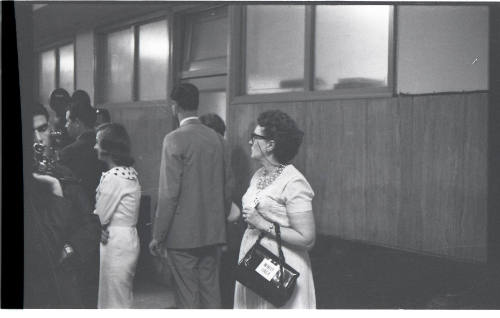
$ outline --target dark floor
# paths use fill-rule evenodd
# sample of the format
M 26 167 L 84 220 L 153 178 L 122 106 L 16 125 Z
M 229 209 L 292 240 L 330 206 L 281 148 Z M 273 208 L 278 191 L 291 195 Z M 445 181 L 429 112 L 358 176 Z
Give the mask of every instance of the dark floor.
M 173 292 L 171 288 L 157 282 L 150 280 L 137 280 L 134 285 L 134 300 L 133 309 L 166 309 L 175 308 L 175 300 Z
M 319 236 L 316 245 L 310 253 L 315 283 L 318 309 L 490 309 L 500 309 L 500 268 L 492 269 L 483 264 L 462 263 L 441 258 L 396 250 L 343 240 L 331 237 Z M 171 289 L 155 280 L 143 278 L 136 282 L 134 308 L 171 308 L 175 306 L 174 297 Z M 232 308 L 232 293 L 234 286 L 231 280 L 231 264 L 236 255 L 227 254 L 220 271 L 224 274 L 222 289 L 224 308 Z
M 320 236 L 314 249 L 310 252 L 315 282 L 318 308 L 333 309 L 390 309 L 394 308 L 417 309 L 500 309 L 500 277 L 498 268 L 489 270 L 484 264 L 474 264 L 458 262 L 436 257 L 401 251 L 338 239 L 332 237 Z

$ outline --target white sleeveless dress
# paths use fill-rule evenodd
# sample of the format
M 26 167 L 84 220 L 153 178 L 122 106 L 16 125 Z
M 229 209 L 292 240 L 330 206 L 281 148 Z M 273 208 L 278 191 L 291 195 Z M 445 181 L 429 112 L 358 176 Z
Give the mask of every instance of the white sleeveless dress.
M 256 197 L 259 203 L 258 211 L 266 220 L 279 223 L 281 227 L 290 227 L 289 215 L 295 213 L 312 213 L 312 200 L 314 193 L 311 187 L 303 175 L 292 165 L 287 165 L 283 170 L 280 176 L 275 179 L 273 183 L 262 190 L 257 190 L 257 177 L 262 171 L 258 170 L 253 176 L 248 189 L 242 199 L 243 208 L 248 207 L 253 207 Z M 309 255 L 307 251 L 283 246 L 283 251 L 286 262 L 300 273 L 294 292 L 290 300 L 281 308 L 288 309 L 316 309 L 316 302 L 314 284 Z M 238 282 L 236 282 L 234 304 L 235 309 L 266 309 L 277 308 Z M 260 232 L 259 230 L 247 228 L 242 239 L 239 256 L 240 261 L 256 241 Z M 277 242 L 273 239 L 264 236 L 260 244 L 278 255 Z

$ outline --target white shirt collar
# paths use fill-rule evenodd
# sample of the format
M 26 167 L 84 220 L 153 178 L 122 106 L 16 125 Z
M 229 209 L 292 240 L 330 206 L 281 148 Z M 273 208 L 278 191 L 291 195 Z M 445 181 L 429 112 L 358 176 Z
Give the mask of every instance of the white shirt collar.
M 196 119 L 199 117 L 197 116 L 190 116 L 192 117 L 187 117 L 181 120 L 179 124 L 179 126 L 182 126 L 185 121 L 192 119 Z

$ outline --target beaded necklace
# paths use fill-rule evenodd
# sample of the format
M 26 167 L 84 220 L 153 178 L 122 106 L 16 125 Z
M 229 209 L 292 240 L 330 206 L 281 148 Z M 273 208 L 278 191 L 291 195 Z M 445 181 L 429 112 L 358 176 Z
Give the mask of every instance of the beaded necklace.
M 274 180 L 280 176 L 286 166 L 286 165 L 281 164 L 271 173 L 270 173 L 264 169 L 263 170 L 257 181 L 257 188 L 258 190 L 262 190 L 274 182 Z

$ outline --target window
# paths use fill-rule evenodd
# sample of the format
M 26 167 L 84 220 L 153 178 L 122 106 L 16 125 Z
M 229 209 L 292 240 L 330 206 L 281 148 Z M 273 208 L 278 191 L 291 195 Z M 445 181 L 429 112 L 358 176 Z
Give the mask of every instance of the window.
M 166 19 L 157 20 L 133 24 L 102 34 L 100 48 L 102 53 L 101 58 L 102 89 L 99 93 L 100 101 L 106 103 L 115 103 L 135 101 L 141 101 L 162 100 L 166 99 L 167 82 L 169 51 L 168 25 Z
M 74 60 L 74 43 L 61 46 L 43 51 L 39 55 L 39 79 L 38 84 L 39 98 L 39 102 L 45 105 L 48 105 L 50 95 L 55 88 L 63 88 L 71 94 L 74 89 L 74 77 L 75 73 Z
M 129 29 L 122 30 L 106 35 L 106 47 L 104 77 L 104 102 L 122 102 L 132 100 L 132 93 L 134 46 L 134 40 L 133 31 L 130 27 Z
M 241 52 L 238 56 L 242 71 L 237 77 L 241 82 L 235 86 L 233 94 L 237 96 L 260 95 L 273 95 L 272 99 L 279 100 L 280 92 L 282 97 L 293 96 L 298 99 L 334 97 L 380 94 L 392 93 L 392 49 L 393 15 L 392 6 L 379 5 L 249 5 L 235 15 L 241 16 L 242 23 L 239 32 L 242 36 L 236 53 Z
M 199 101 L 199 113 L 203 114 L 211 112 L 218 114 L 225 121 L 226 109 L 227 56 L 228 42 L 228 21 L 227 6 L 221 6 L 185 15 L 184 18 L 184 26 L 181 38 L 184 39 L 182 57 L 182 68 L 180 74 L 180 81 L 191 83 L 197 86 L 200 92 Z
M 168 61 L 169 43 L 167 31 L 167 20 L 160 21 L 139 26 L 139 100 L 157 100 L 166 98 L 167 77 Z
M 389 6 L 357 6 L 353 5 L 347 6 L 322 6 L 316 6 L 315 37 L 315 48 L 314 52 L 315 62 L 314 72 L 315 76 L 314 90 L 333 90 L 345 88 L 387 87 L 388 83 L 389 43 Z
M 212 9 L 187 15 L 184 22 L 184 45 L 182 73 L 183 78 L 226 74 L 228 21 L 226 6 Z
M 271 93 L 304 90 L 304 56 L 305 6 L 273 6 L 259 5 L 257 6 L 249 6 L 247 10 L 246 63 L 246 94 L 254 94 Z M 286 47 L 286 54 L 282 53 Z

